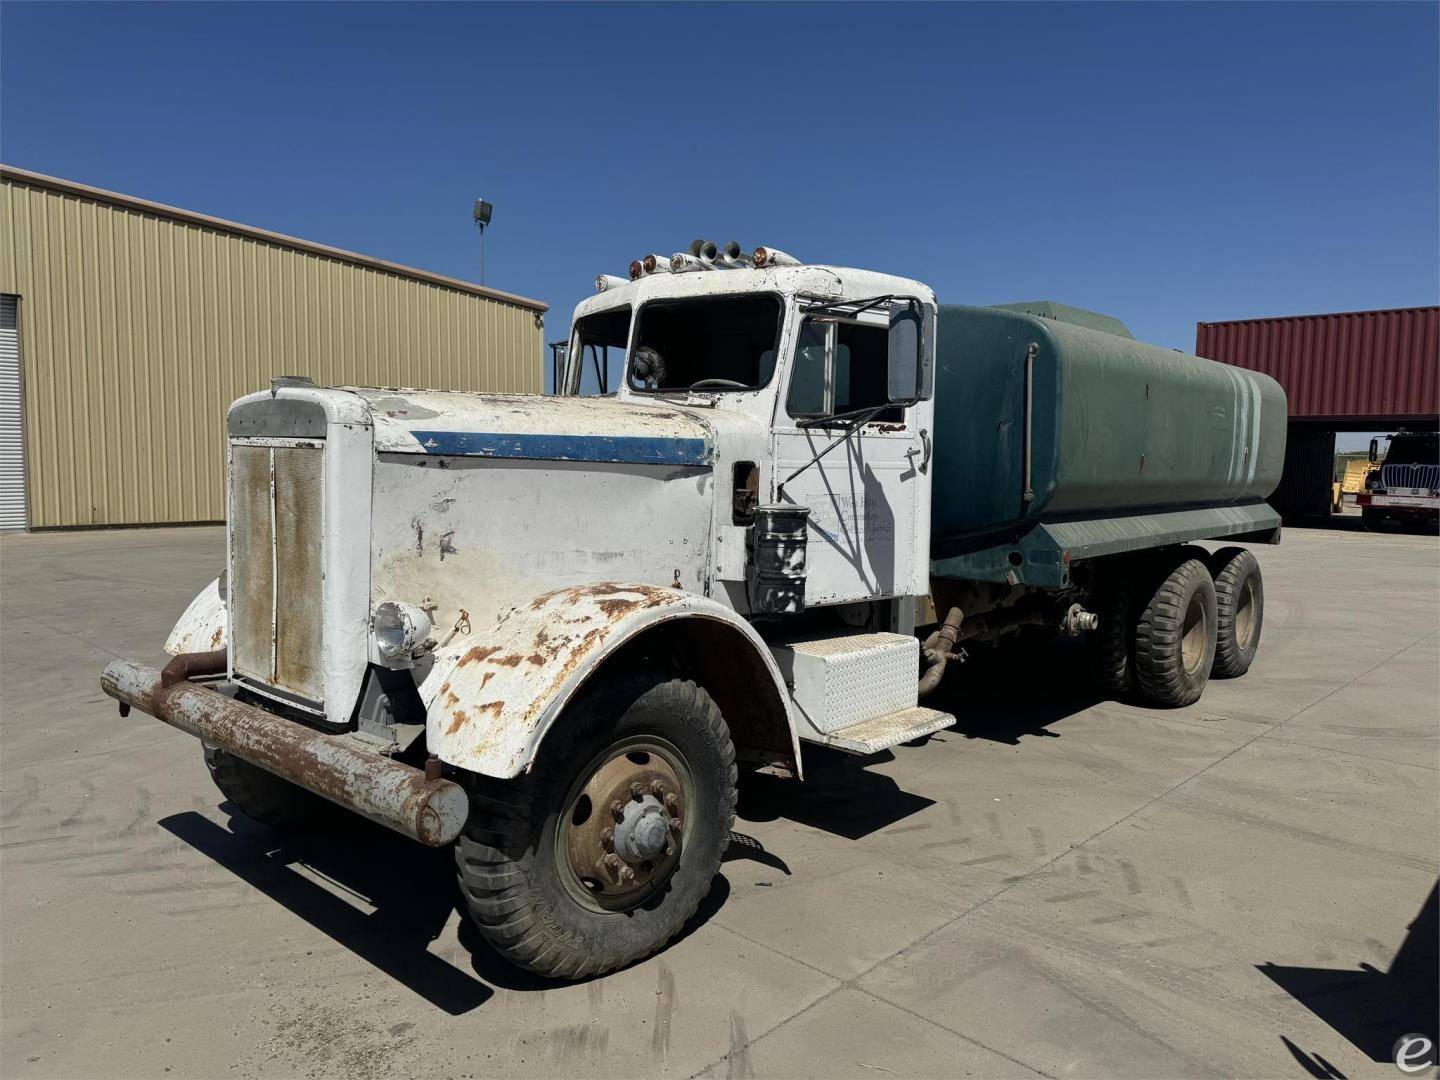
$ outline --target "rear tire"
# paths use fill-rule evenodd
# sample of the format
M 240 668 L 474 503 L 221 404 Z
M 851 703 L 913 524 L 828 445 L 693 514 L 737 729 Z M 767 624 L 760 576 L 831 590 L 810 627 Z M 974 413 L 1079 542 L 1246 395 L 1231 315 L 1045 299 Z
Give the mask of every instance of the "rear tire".
M 471 918 L 487 942 L 514 965 L 547 977 L 580 979 L 617 969 L 657 951 L 679 932 L 710 890 L 733 826 L 737 776 L 733 743 L 722 715 L 709 694 L 691 682 L 648 673 L 613 683 L 570 709 L 543 743 L 533 770 L 513 781 L 471 778 L 472 814 L 456 846 L 458 880 Z M 625 843 L 642 844 L 639 819 L 667 822 L 663 849 L 646 858 Z
M 1211 559 L 1217 602 L 1217 630 L 1215 656 L 1210 675 L 1217 678 L 1236 678 L 1248 672 L 1257 652 L 1263 624 L 1264 593 L 1261 571 L 1255 556 L 1247 549 L 1229 547 L 1216 552 Z
M 1094 634 L 1094 661 L 1097 680 L 1103 689 L 1121 699 L 1133 694 L 1136 686 L 1134 663 L 1134 590 L 1130 582 L 1117 577 L 1106 584 L 1096 602 L 1099 625 Z
M 1216 649 L 1217 609 L 1215 586 L 1207 566 L 1197 558 L 1186 558 L 1159 584 L 1140 611 L 1135 634 L 1135 669 L 1138 686 L 1149 703 L 1165 707 L 1183 707 L 1198 700 L 1207 684 Z
M 321 806 L 320 798 L 279 777 L 211 744 L 202 743 L 206 765 L 215 784 L 228 801 L 248 816 L 268 826 L 275 828 L 305 824 Z

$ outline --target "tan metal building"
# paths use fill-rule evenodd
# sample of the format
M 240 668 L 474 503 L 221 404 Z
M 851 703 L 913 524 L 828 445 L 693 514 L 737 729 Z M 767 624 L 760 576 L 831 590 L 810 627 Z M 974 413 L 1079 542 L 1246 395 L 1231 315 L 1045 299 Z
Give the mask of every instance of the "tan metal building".
M 308 375 L 318 383 L 538 393 L 543 389 L 544 303 L 327 246 L 15 168 L 0 168 L 0 528 L 91 526 L 218 521 L 224 517 L 224 422 L 228 403 L 284 374 Z

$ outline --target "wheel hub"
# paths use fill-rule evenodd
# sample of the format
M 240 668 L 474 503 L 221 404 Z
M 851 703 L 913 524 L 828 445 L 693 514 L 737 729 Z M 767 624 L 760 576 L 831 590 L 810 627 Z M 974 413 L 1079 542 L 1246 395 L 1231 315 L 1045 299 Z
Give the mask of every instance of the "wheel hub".
M 638 863 L 654 858 L 662 852 L 668 841 L 669 821 L 663 806 L 655 796 L 646 794 L 639 803 L 632 801 L 625 807 L 623 819 L 616 827 L 614 833 L 614 845 L 617 854 L 627 862 Z
M 561 824 L 562 853 L 574 882 L 587 898 L 609 909 L 626 908 L 643 900 L 672 871 L 678 860 L 684 810 L 684 787 L 674 765 L 653 748 L 632 746 L 619 751 L 599 764 L 573 794 Z

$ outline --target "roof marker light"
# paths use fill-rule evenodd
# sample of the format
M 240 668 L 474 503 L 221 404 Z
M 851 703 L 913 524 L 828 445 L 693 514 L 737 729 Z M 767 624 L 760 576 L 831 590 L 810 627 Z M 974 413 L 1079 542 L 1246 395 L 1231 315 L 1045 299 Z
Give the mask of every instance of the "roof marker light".
M 781 266 L 795 266 L 802 265 L 799 260 L 785 252 L 773 248 L 757 247 L 754 252 L 753 259 L 756 268 L 765 268 Z

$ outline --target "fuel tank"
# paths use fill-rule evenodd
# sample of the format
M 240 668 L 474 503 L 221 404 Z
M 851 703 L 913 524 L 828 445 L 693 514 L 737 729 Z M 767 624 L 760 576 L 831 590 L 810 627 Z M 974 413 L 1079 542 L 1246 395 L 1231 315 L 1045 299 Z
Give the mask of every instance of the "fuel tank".
M 1268 376 L 1136 341 L 1119 320 L 1049 302 L 994 306 L 940 306 L 935 394 L 932 558 L 962 552 L 1038 524 L 1173 510 L 1232 506 L 1263 501 L 1279 483 L 1284 457 L 1287 409 L 1283 388 Z

